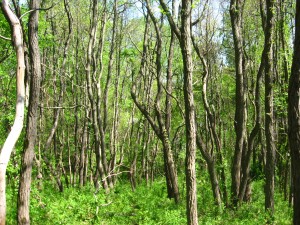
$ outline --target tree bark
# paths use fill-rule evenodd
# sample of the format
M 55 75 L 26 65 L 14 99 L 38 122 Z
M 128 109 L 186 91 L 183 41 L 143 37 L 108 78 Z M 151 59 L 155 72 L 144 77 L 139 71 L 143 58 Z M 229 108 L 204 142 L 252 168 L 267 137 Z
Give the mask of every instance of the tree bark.
M 296 5 L 295 28 L 295 33 L 294 52 L 292 64 L 291 74 L 289 82 L 288 103 L 288 119 L 289 129 L 288 134 L 291 157 L 292 175 L 293 191 L 292 189 L 293 195 L 293 225 L 300 225 L 300 162 L 300 116 L 300 104 L 299 106 L 300 99 L 299 95 L 300 85 L 300 0 L 296 0 Z
M 246 100 L 245 79 L 243 62 L 244 58 L 243 46 L 242 25 L 242 17 L 244 2 L 244 0 L 231 0 L 230 5 L 230 13 L 232 30 L 234 42 L 235 55 L 236 89 L 236 103 L 234 127 L 235 127 L 236 137 L 235 150 L 232 165 L 231 175 L 232 179 L 231 190 L 231 200 L 234 207 L 236 207 L 238 202 L 239 189 L 241 177 L 241 162 L 243 150 L 246 139 Z
M 202 95 L 204 107 L 208 118 L 209 125 L 209 129 L 207 131 L 211 130 L 212 134 L 212 141 L 215 142 L 217 152 L 220 154 L 220 162 L 221 166 L 223 161 L 221 154 L 221 145 L 219 137 L 216 130 L 215 117 L 210 108 L 207 98 L 207 83 L 209 71 L 208 68 L 207 61 L 201 53 L 199 47 L 195 41 L 194 36 L 192 36 L 192 42 L 197 54 L 200 59 L 202 63 L 203 68 L 202 81 Z M 213 194 L 215 201 L 216 205 L 220 208 L 222 203 L 221 194 L 219 183 L 218 174 L 216 170 L 215 155 L 213 151 L 209 151 L 203 141 L 198 131 L 197 136 L 196 142 L 199 149 L 208 166 L 208 170 L 212 187 Z M 226 184 L 224 183 L 224 202 L 226 205 L 227 199 Z M 221 175 L 224 179 L 223 181 L 225 182 L 225 172 L 223 168 L 221 171 Z M 197 126 L 197 130 L 199 129 Z
M 159 27 L 158 23 L 150 7 L 148 0 L 147 1 L 147 8 L 150 15 L 152 21 L 155 27 L 157 41 L 156 50 L 156 69 L 157 75 L 156 73 L 157 87 L 157 93 L 155 101 L 155 108 L 156 116 L 158 121 L 159 133 L 158 135 L 162 142 L 164 151 L 164 155 L 166 167 L 166 172 L 165 170 L 167 182 L 171 184 L 170 190 L 169 197 L 174 197 L 176 203 L 179 203 L 180 198 L 179 193 L 177 177 L 177 173 L 175 165 L 173 158 L 173 155 L 169 138 L 169 134 L 166 129 L 165 125 L 168 121 L 163 121 L 163 117 L 161 111 L 160 103 L 162 94 L 162 84 L 161 80 L 162 72 L 161 60 L 162 48 L 162 38 L 161 31 Z
M 183 90 L 184 94 L 185 108 L 185 115 L 186 137 L 186 177 L 187 211 L 187 218 L 188 224 L 193 225 L 198 224 L 197 201 L 197 194 L 196 171 L 195 165 L 196 155 L 196 132 L 195 113 L 195 109 L 193 91 L 193 62 L 192 57 L 191 34 L 191 14 L 192 6 L 190 0 L 182 0 L 181 19 L 181 27 L 180 31 L 181 36 L 180 41 L 181 51 L 183 59 L 184 83 Z
M 104 156 L 102 150 L 104 145 L 103 141 L 104 135 L 99 128 L 101 122 L 100 107 L 100 99 L 97 99 L 97 102 L 95 102 L 94 97 L 93 85 L 92 80 L 92 76 L 96 72 L 94 62 L 95 64 L 94 53 L 95 43 L 96 37 L 96 33 L 98 22 L 98 1 L 94 0 L 92 3 L 92 15 L 90 29 L 88 47 L 87 52 L 86 75 L 87 87 L 88 97 L 91 105 L 91 109 L 93 125 L 94 134 L 95 142 L 95 149 L 97 169 L 100 175 L 102 185 L 106 192 L 110 191 L 109 190 L 106 175 L 107 170 L 106 170 L 102 160 Z M 98 93 L 100 88 L 98 84 L 97 90 Z M 98 180 L 95 180 L 96 188 Z M 101 148 L 101 144 L 103 145 Z M 102 140 L 101 142 L 100 137 Z
M 24 81 L 25 67 L 25 63 L 23 43 L 23 35 L 21 25 L 19 20 L 15 14 L 12 11 L 9 6 L 8 0 L 2 0 L 1 4 L 1 8 L 7 20 L 11 27 L 13 44 L 15 48 L 17 59 L 16 81 L 17 87 L 17 94 L 16 111 L 14 123 L 8 136 L 2 148 L 0 156 L 0 225 L 5 225 L 6 213 L 6 183 L 5 178 L 7 166 L 10 158 L 11 153 L 19 137 L 23 127 L 24 116 L 25 100 L 25 88 Z
M 159 0 L 161 6 L 164 10 L 170 24 L 171 28 L 177 37 L 180 43 L 181 52 L 183 61 L 183 78 L 184 82 L 183 87 L 185 107 L 185 116 L 186 138 L 186 156 L 185 160 L 186 170 L 185 168 L 186 176 L 186 183 L 187 191 L 186 189 L 187 207 L 187 220 L 188 224 L 193 225 L 198 224 L 197 199 L 196 171 L 195 165 L 196 155 L 196 132 L 195 113 L 195 109 L 193 91 L 193 61 L 192 57 L 191 36 L 191 18 L 192 4 L 190 0 L 181 0 L 181 21 L 180 30 L 177 26 L 172 15 L 168 9 L 167 5 L 163 0 Z
M 266 176 L 265 197 L 265 209 L 269 211 L 272 216 L 274 212 L 274 199 L 275 165 L 275 144 L 274 140 L 275 136 L 274 132 L 273 97 L 273 85 L 274 81 L 273 68 L 273 54 L 272 47 L 273 49 L 274 26 L 274 11 L 275 4 L 273 0 L 266 0 L 267 14 L 266 26 L 265 33 L 265 49 L 266 53 L 265 64 L 265 125 L 266 147 L 266 165 L 265 172 Z
M 40 0 L 31 0 L 30 5 L 30 9 L 35 11 L 30 12 L 29 21 L 29 46 L 30 62 L 31 70 L 30 87 L 29 104 L 27 118 L 27 122 L 25 139 L 24 144 L 24 150 L 22 158 L 22 164 L 19 184 L 18 201 L 18 224 L 26 225 L 31 223 L 30 222 L 29 208 L 30 204 L 30 192 L 31 178 L 32 168 L 34 156 L 34 150 L 36 139 L 37 134 L 38 114 L 38 108 L 39 104 L 41 72 L 40 53 L 38 41 L 38 25 L 39 11 L 33 9 L 40 8 Z
M 245 196 L 247 187 L 250 185 L 250 179 L 249 175 L 251 162 L 251 157 L 254 151 L 255 145 L 255 141 L 257 136 L 261 135 L 261 123 L 262 119 L 261 106 L 261 90 L 260 90 L 263 77 L 265 68 L 266 58 L 266 48 L 265 46 L 261 55 L 260 65 L 257 74 L 254 98 L 255 114 L 255 124 L 249 135 L 248 140 L 248 145 L 247 150 L 244 154 L 242 165 L 242 177 L 240 185 L 239 198 L 239 203 L 241 204 Z M 266 14 L 264 4 L 261 0 L 260 3 L 260 11 L 262 23 L 262 28 L 265 33 L 266 26 Z

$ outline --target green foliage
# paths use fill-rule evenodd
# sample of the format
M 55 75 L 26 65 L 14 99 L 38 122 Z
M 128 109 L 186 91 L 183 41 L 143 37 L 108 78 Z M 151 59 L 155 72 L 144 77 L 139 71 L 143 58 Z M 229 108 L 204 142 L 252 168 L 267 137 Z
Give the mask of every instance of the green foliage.
M 95 194 L 92 187 L 86 187 L 82 189 L 66 189 L 64 193 L 59 193 L 52 188 L 50 184 L 43 186 L 48 187 L 41 192 L 35 188 L 32 189 L 31 198 L 31 212 L 32 224 L 41 224 L 42 220 L 44 225 L 57 224 L 71 225 L 80 224 L 186 224 L 184 208 L 183 204 L 176 206 L 173 201 L 166 198 L 166 191 L 162 180 L 154 183 L 152 187 L 143 186 L 139 186 L 135 192 L 132 192 L 130 185 L 126 184 L 120 185 L 107 196 L 102 192 Z M 8 199 L 8 224 L 14 224 L 16 211 L 16 200 L 17 192 L 9 188 Z
M 165 179 L 160 178 L 149 187 L 144 183 L 137 187 L 135 192 L 132 191 L 130 186 L 127 181 L 119 183 L 116 188 L 106 195 L 102 190 L 96 194 L 93 187 L 88 186 L 81 189 L 77 188 L 66 189 L 64 193 L 60 193 L 52 187 L 50 183 L 44 183 L 45 190 L 40 191 L 36 188 L 34 183 L 31 193 L 31 224 L 42 224 L 46 225 L 59 224 L 69 225 L 100 224 L 148 224 L 158 224 L 165 225 L 186 224 L 185 203 L 184 199 L 179 205 L 175 205 L 173 200 L 168 199 L 166 195 Z M 270 218 L 268 214 L 264 210 L 263 179 L 253 183 L 253 190 L 252 202 L 243 204 L 239 210 L 223 209 L 221 213 L 213 202 L 211 189 L 207 174 L 198 179 L 198 203 L 199 219 L 201 224 L 265 224 L 272 220 L 274 224 L 290 224 L 292 215 L 292 210 L 278 192 L 275 196 L 276 200 L 276 209 L 274 217 Z M 8 204 L 8 213 L 7 224 L 15 224 L 16 207 L 17 187 L 9 187 L 7 198 Z M 180 183 L 184 184 L 184 178 L 182 175 L 179 179 Z M 184 186 L 180 185 L 182 192 L 185 190 Z M 185 194 L 181 193 L 183 200 Z

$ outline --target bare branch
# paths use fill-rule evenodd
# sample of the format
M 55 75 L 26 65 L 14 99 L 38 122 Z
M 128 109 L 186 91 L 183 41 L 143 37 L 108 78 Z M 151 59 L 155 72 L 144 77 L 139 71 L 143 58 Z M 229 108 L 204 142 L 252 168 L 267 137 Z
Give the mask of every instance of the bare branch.
M 4 40 L 11 41 L 11 38 L 8 38 L 4 36 L 0 35 L 0 38 Z
M 20 19 L 26 15 L 30 13 L 38 10 L 41 11 L 45 11 L 49 10 L 55 6 L 56 5 L 58 4 L 56 3 L 57 4 L 53 4 L 53 5 L 47 8 L 40 8 L 32 9 L 26 12 L 22 15 L 21 15 L 19 19 Z
M 165 0 L 159 0 L 160 4 L 162 7 L 167 17 L 171 27 L 174 32 L 180 41 L 181 39 L 181 34 L 179 29 L 174 20 L 173 15 L 172 17 L 171 13 L 166 4 L 164 1 Z

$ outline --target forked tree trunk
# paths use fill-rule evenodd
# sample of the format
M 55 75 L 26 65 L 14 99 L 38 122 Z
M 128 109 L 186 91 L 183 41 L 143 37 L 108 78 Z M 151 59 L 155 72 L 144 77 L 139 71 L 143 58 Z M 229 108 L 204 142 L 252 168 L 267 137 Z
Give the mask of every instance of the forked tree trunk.
M 207 61 L 201 53 L 199 47 L 196 43 L 194 38 L 192 35 L 192 41 L 197 54 L 201 61 L 203 66 L 202 83 L 202 95 L 204 107 L 208 118 L 209 124 L 209 128 L 212 133 L 211 140 L 215 143 L 216 147 L 217 153 L 219 153 L 219 159 L 221 159 L 219 163 L 222 165 L 221 146 L 219 137 L 216 130 L 215 117 L 210 108 L 207 98 L 207 84 L 209 72 L 208 68 Z M 215 157 L 215 153 L 209 150 L 203 142 L 199 132 L 197 132 L 197 137 L 196 142 L 198 147 L 208 166 L 208 170 L 212 187 L 214 199 L 215 199 L 215 202 L 219 207 L 220 210 L 221 208 L 222 201 L 221 196 L 221 190 L 220 190 L 218 174 L 216 168 Z M 227 196 L 226 185 L 224 182 L 224 200 L 225 206 L 227 203 Z M 221 171 L 221 176 L 223 176 L 225 182 L 225 173 L 223 169 Z
M 86 76 L 88 97 L 91 105 L 91 109 L 93 125 L 95 144 L 95 148 L 96 160 L 97 168 L 95 176 L 95 185 L 97 189 L 98 179 L 97 173 L 98 175 L 99 173 L 102 185 L 106 192 L 109 192 L 108 180 L 106 176 L 107 176 L 107 167 L 105 153 L 104 133 L 102 128 L 102 121 L 100 113 L 100 84 L 97 85 L 97 101 L 95 101 L 94 86 L 96 83 L 92 78 L 96 72 L 95 64 L 93 55 L 94 55 L 95 48 L 96 34 L 98 23 L 98 1 L 93 0 L 92 5 L 92 14 L 89 37 L 87 52 L 86 69 Z M 100 75 L 102 72 L 102 47 L 100 47 Z M 104 35 L 104 27 L 102 27 L 102 35 Z M 106 21 L 104 17 L 103 22 Z M 103 36 L 99 39 L 102 40 Z
M 148 0 L 147 1 L 147 8 L 151 19 L 153 23 L 155 28 L 157 41 L 156 48 L 156 60 L 155 62 L 156 66 L 157 94 L 155 100 L 155 109 L 156 115 L 158 122 L 159 134 L 157 134 L 162 142 L 164 155 L 165 171 L 167 183 L 168 190 L 168 194 L 170 198 L 174 198 L 176 203 L 179 203 L 180 198 L 178 185 L 177 172 L 175 164 L 173 159 L 173 155 L 169 138 L 169 133 L 168 133 L 165 125 L 167 121 L 163 121 L 163 117 L 161 111 L 162 111 L 160 105 L 163 87 L 162 86 L 162 65 L 161 61 L 162 49 L 162 39 L 161 30 L 157 21 L 150 7 Z
M 23 35 L 21 26 L 19 20 L 9 7 L 8 0 L 3 0 L 1 4 L 1 8 L 5 16 L 11 27 L 13 43 L 15 48 L 17 59 L 16 83 L 17 89 L 17 94 L 16 111 L 14 123 L 1 151 L 0 158 L 0 225 L 4 225 L 6 217 L 6 182 L 5 177 L 6 171 L 10 156 L 15 144 L 19 137 L 23 127 L 24 114 L 25 102 L 25 87 L 24 83 L 25 65 L 24 53 L 23 42 Z
M 255 106 L 255 124 L 249 135 L 248 140 L 248 146 L 247 151 L 244 156 L 242 163 L 242 177 L 240 185 L 239 198 L 239 205 L 245 199 L 247 187 L 249 187 L 251 182 L 250 173 L 251 157 L 254 153 L 255 149 L 255 141 L 259 136 L 261 132 L 261 123 L 262 119 L 261 110 L 261 89 L 260 91 L 265 66 L 266 50 L 265 47 L 262 53 L 260 65 L 257 74 L 255 92 L 254 102 Z M 264 3 L 260 0 L 260 8 L 262 23 L 262 28 L 265 33 L 266 21 L 266 14 L 264 8 Z

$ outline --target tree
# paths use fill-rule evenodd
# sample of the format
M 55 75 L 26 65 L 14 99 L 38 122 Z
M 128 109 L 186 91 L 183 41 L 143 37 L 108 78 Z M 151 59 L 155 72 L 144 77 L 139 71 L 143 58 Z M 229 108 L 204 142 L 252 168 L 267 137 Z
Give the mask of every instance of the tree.
M 246 124 L 247 116 L 246 109 L 247 111 L 246 102 L 246 83 L 247 81 L 245 76 L 243 39 L 242 32 L 243 14 L 244 0 L 231 0 L 230 5 L 230 14 L 232 30 L 234 42 L 235 56 L 235 62 L 236 84 L 236 103 L 234 124 L 236 135 L 236 139 L 234 156 L 232 164 L 232 168 L 231 175 L 232 179 L 231 190 L 232 203 L 236 208 L 238 201 L 239 190 L 241 179 L 241 163 L 243 151 L 246 143 L 247 143 L 246 136 Z
M 219 138 L 217 133 L 216 128 L 215 116 L 210 107 L 207 98 L 207 83 L 209 72 L 207 61 L 203 55 L 200 51 L 200 47 L 196 43 L 195 38 L 196 37 L 192 36 L 193 45 L 199 58 L 201 62 L 203 67 L 202 82 L 202 95 L 204 107 L 206 113 L 208 118 L 209 124 L 210 129 L 212 133 L 213 142 L 215 142 L 217 152 L 220 154 L 221 146 Z M 221 195 L 221 191 L 219 185 L 219 180 L 216 168 L 216 164 L 215 155 L 213 151 L 211 151 L 207 148 L 198 131 L 196 138 L 196 142 L 199 149 L 208 166 L 208 171 L 210 175 L 210 179 L 214 198 L 217 205 L 221 207 L 222 202 Z M 224 199 L 226 205 L 227 198 L 226 187 L 225 185 Z M 221 171 L 223 178 L 225 178 L 225 174 L 223 174 L 224 170 Z M 198 126 L 196 130 L 200 130 Z M 220 162 L 222 162 L 222 156 Z
M 38 25 L 39 11 L 35 9 L 40 8 L 40 0 L 30 0 L 30 10 L 33 10 L 30 14 L 29 21 L 29 39 L 30 69 L 31 73 L 30 82 L 30 90 L 28 112 L 27 117 L 26 134 L 24 144 L 24 152 L 22 158 L 22 165 L 20 177 L 18 197 L 18 224 L 30 224 L 29 210 L 30 202 L 30 194 L 31 178 L 32 168 L 34 156 L 34 150 L 36 141 L 37 131 L 38 115 L 38 111 L 40 92 L 41 72 L 40 53 L 38 41 Z
M 6 212 L 6 179 L 5 174 L 12 150 L 19 137 L 23 127 L 24 114 L 25 102 L 25 87 L 24 83 L 25 65 L 24 53 L 23 42 L 23 35 L 21 25 L 19 20 L 15 14 L 12 11 L 7 0 L 3 0 L 1 3 L 1 8 L 11 28 L 13 45 L 14 45 L 17 57 L 17 68 L 16 72 L 17 94 L 16 111 L 14 123 L 1 151 L 0 158 L 0 224 L 3 225 L 5 224 Z
M 187 0 L 181 0 L 181 9 L 180 13 L 181 21 L 180 28 L 176 25 L 173 17 L 164 1 L 160 0 L 160 4 L 165 12 L 167 16 L 171 28 L 176 35 L 180 43 L 180 47 L 182 56 L 183 64 L 183 88 L 185 107 L 186 148 L 185 169 L 186 181 L 187 215 L 188 224 L 198 224 L 197 199 L 196 171 L 195 165 L 196 155 L 196 132 L 195 111 L 195 107 L 193 89 L 193 63 L 192 52 L 191 29 L 191 23 L 192 5 L 191 1 Z
M 300 163 L 299 165 L 300 157 L 300 116 L 300 107 L 299 103 L 300 101 L 299 97 L 300 83 L 300 0 L 297 0 L 296 3 L 295 28 L 294 51 L 290 78 L 289 82 L 288 97 L 288 119 L 289 129 L 288 134 L 290 150 L 291 155 L 292 171 L 292 180 L 293 184 L 292 188 L 293 196 L 293 207 L 294 211 L 293 218 L 293 224 L 296 225 L 300 224 Z
M 162 45 L 162 36 L 160 27 L 157 20 L 152 10 L 148 0 L 146 5 L 148 13 L 154 25 L 156 34 L 157 41 L 156 48 L 156 61 L 155 59 L 156 71 L 157 93 L 155 99 L 155 113 L 158 123 L 158 124 L 155 123 L 153 118 L 151 118 L 150 114 L 146 108 L 138 102 L 135 92 L 134 87 L 131 95 L 135 103 L 140 110 L 147 119 L 158 137 L 161 141 L 163 146 L 164 154 L 164 164 L 166 180 L 169 198 L 174 198 L 176 203 L 179 203 L 180 198 L 179 195 L 178 183 L 176 167 L 173 159 L 173 155 L 170 141 L 169 137 L 169 133 L 165 124 L 168 123 L 168 118 L 163 119 L 162 111 L 160 103 L 163 92 L 162 91 L 163 88 L 162 83 L 162 67 L 161 63 Z M 143 67 L 144 61 L 142 60 L 140 73 L 143 73 Z M 145 35 L 149 35 L 146 32 Z
M 273 84 L 274 80 L 273 73 L 273 54 L 272 47 L 273 49 L 274 26 L 274 12 L 275 2 L 272 0 L 267 0 L 266 3 L 267 12 L 265 32 L 265 55 L 266 53 L 265 62 L 265 125 L 266 147 L 267 152 L 266 155 L 266 166 L 265 171 L 266 175 L 265 198 L 265 206 L 266 210 L 269 210 L 272 215 L 274 212 L 274 199 L 275 165 L 275 159 L 274 126 L 273 117 L 274 119 L 273 104 Z
M 92 76 L 95 80 L 94 74 L 96 71 L 94 55 L 95 48 L 96 34 L 98 22 L 98 1 L 94 0 L 92 3 L 92 16 L 91 20 L 89 40 L 88 44 L 86 66 L 86 75 L 87 87 L 88 95 L 91 107 L 94 134 L 95 142 L 95 150 L 97 166 L 97 173 L 95 181 L 96 186 L 98 182 L 98 176 L 100 175 L 102 185 L 104 189 L 108 192 L 109 190 L 109 186 L 107 178 L 107 166 L 105 153 L 104 146 L 105 148 L 104 137 L 103 124 L 101 115 L 100 110 L 100 82 L 99 84 L 96 82 L 92 83 Z M 102 20 L 101 35 L 100 40 L 104 40 L 104 34 L 106 19 L 106 0 L 104 3 L 104 8 Z M 103 46 L 101 45 L 99 49 L 100 58 L 102 59 Z M 103 68 L 101 62 L 100 75 L 101 76 Z M 96 102 L 94 98 L 95 96 L 94 92 L 97 92 Z M 94 88 L 94 85 L 98 87 Z

